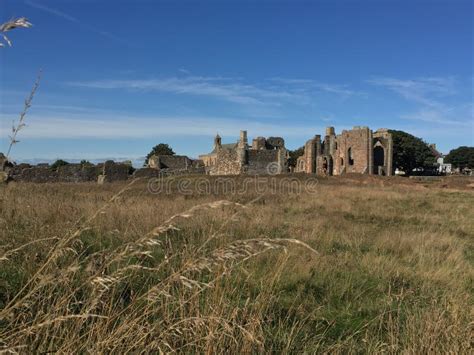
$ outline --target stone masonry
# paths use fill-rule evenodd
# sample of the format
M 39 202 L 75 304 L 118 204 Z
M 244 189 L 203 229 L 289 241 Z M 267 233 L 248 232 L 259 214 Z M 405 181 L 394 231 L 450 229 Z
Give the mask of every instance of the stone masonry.
M 214 148 L 212 152 L 208 154 L 202 155 L 199 158 L 204 164 L 207 173 L 211 175 L 232 175 L 247 174 L 254 175 L 271 173 L 276 174 L 287 172 L 287 165 L 288 153 L 285 147 L 283 138 L 279 137 L 270 137 L 268 138 L 260 137 L 254 138 L 251 145 L 248 144 L 247 131 L 241 131 L 239 141 L 231 144 L 222 144 L 220 135 L 216 135 L 214 142 Z
M 357 126 L 350 130 L 344 130 L 337 136 L 333 127 L 327 127 L 325 136 L 316 135 L 305 143 L 303 155 L 297 159 L 295 172 L 323 175 L 340 175 L 346 173 L 354 173 L 374 175 L 393 175 L 393 141 L 388 129 L 371 130 L 367 127 Z M 197 161 L 184 156 L 169 156 L 159 155 L 150 157 L 148 167 L 137 171 L 133 177 L 154 177 L 162 174 L 179 172 L 199 174 L 206 173 L 212 175 L 234 175 L 247 174 L 252 175 L 284 173 L 288 171 L 288 154 L 283 137 L 255 137 L 249 145 L 246 131 L 241 131 L 239 140 L 235 143 L 223 144 L 219 135 L 214 138 L 214 148 L 209 154 L 201 155 Z M 91 181 L 108 182 L 126 180 L 132 177 L 133 169 L 130 162 L 116 163 L 110 160 L 97 165 L 87 164 L 68 164 L 54 169 L 46 163 L 33 166 L 26 164 L 10 164 L 4 155 L 0 153 L 0 172 L 2 172 L 2 180 L 9 180 L 31 182 L 84 182 Z
M 130 164 L 126 163 L 117 163 L 112 161 L 108 161 L 97 165 L 89 164 L 68 164 L 54 168 L 47 164 L 30 165 L 25 163 L 17 164 L 10 164 L 6 167 L 4 172 L 9 180 L 21 182 L 46 183 L 65 183 L 94 182 L 98 181 L 103 182 L 109 182 L 127 180 L 131 175 L 132 169 Z
M 328 127 L 323 141 L 320 135 L 318 135 L 306 142 L 303 156 L 298 158 L 295 172 L 314 173 L 321 176 L 328 175 L 340 175 L 346 173 L 351 173 L 383 175 L 392 175 L 393 145 L 392 137 L 387 129 L 380 129 L 374 132 L 367 127 L 361 127 L 357 126 L 350 130 L 344 130 L 337 136 L 333 127 Z
M 149 158 L 147 168 L 157 171 L 162 175 L 163 174 L 190 173 L 188 174 L 203 174 L 205 170 L 204 167 L 204 163 L 200 160 L 190 158 L 186 156 L 178 155 L 153 155 Z M 144 173 L 145 175 L 148 173 Z M 152 175 L 155 173 L 151 173 Z
M 148 167 L 159 170 L 168 169 L 177 170 L 175 169 L 186 170 L 192 167 L 193 163 L 191 159 L 186 156 L 174 155 L 154 155 L 149 158 L 148 163 Z

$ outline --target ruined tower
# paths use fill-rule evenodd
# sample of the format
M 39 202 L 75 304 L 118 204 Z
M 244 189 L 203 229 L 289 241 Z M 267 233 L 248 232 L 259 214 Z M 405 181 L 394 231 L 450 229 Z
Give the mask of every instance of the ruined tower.
M 266 174 L 278 174 L 287 172 L 288 166 L 288 152 L 285 147 L 285 143 L 283 137 L 270 137 L 266 138 L 260 136 L 253 139 L 251 146 L 248 143 L 247 131 L 241 130 L 238 141 L 228 144 L 222 144 L 219 136 L 214 137 L 214 150 L 208 154 L 200 155 L 200 158 L 206 168 L 206 172 L 212 175 L 228 175 L 249 174 L 253 175 Z
M 240 134 L 240 138 L 237 145 L 237 157 L 238 161 L 241 165 L 243 168 L 247 163 L 247 152 L 248 144 L 247 135 L 247 131 L 241 129 Z
M 252 142 L 252 149 L 257 150 L 261 150 L 266 148 L 266 139 L 263 137 L 256 137 L 258 138 L 254 138 Z
M 392 137 L 388 130 L 384 129 L 380 129 L 374 132 L 367 127 L 363 126 L 356 126 L 349 130 L 344 130 L 336 136 L 334 127 L 327 127 L 325 133 L 324 142 L 318 135 L 306 142 L 304 154 L 298 159 L 296 167 L 297 172 L 315 173 L 319 175 L 339 175 L 347 173 L 351 173 L 385 175 L 391 175 L 393 167 L 393 146 Z
M 214 139 L 214 150 L 216 150 L 216 151 L 222 147 L 221 138 L 219 135 L 220 134 L 216 134 L 215 138 Z

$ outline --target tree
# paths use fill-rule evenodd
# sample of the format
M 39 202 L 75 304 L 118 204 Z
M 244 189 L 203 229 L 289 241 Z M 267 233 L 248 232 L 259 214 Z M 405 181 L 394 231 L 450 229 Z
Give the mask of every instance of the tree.
M 175 155 L 175 153 L 172 149 L 168 144 L 160 143 L 152 148 L 151 152 L 146 156 L 146 159 L 144 165 L 146 166 L 148 163 L 150 157 L 154 155 Z
M 69 164 L 70 163 L 61 159 L 58 159 L 52 164 L 50 168 L 53 170 L 57 170 L 60 168 L 58 167 L 64 166 Z
M 403 131 L 393 130 L 388 130 L 392 134 L 393 142 L 393 168 L 403 170 L 408 175 L 410 175 L 414 169 L 421 169 L 432 168 L 436 160 L 434 155 L 428 144 L 421 139 Z
M 466 167 L 473 169 L 474 167 L 474 147 L 461 146 L 457 148 L 452 150 L 451 150 L 445 159 L 445 163 L 450 163 L 456 168 L 460 168 L 462 169 Z
M 81 159 L 80 164 L 82 167 L 87 166 L 93 166 L 93 165 L 90 161 L 86 160 L 82 160 Z
M 302 156 L 304 153 L 304 147 L 300 147 L 294 150 L 289 150 L 289 153 L 288 166 L 295 167 L 296 167 L 298 157 Z

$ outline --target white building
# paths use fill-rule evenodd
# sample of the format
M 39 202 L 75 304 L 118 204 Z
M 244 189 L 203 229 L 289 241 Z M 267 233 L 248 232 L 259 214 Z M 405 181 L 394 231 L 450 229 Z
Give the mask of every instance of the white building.
M 444 163 L 444 156 L 440 156 L 437 160 L 439 174 L 451 174 L 452 172 L 452 164 L 448 163 Z

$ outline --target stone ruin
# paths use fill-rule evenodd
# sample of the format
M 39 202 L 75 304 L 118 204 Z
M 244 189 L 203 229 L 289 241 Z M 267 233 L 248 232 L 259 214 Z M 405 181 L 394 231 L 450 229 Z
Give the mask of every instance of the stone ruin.
M 41 183 L 63 183 L 70 182 L 74 183 L 85 182 L 97 182 L 100 184 L 117 181 L 123 181 L 133 178 L 149 178 L 156 177 L 176 172 L 191 173 L 204 173 L 204 167 L 202 162 L 197 160 L 192 160 L 184 156 L 164 156 L 152 157 L 150 166 L 139 169 L 133 169 L 131 162 L 115 162 L 111 160 L 96 165 L 89 163 L 81 164 L 69 163 L 55 168 L 48 164 L 42 164 L 32 165 L 24 163 L 18 164 L 11 164 L 1 152 L 0 154 L 0 182 L 11 181 Z
M 97 167 L 99 169 L 100 173 L 97 178 L 98 183 L 101 184 L 105 182 L 111 182 L 116 181 L 127 180 L 130 176 L 133 170 L 132 166 L 130 162 L 122 163 L 115 163 L 112 159 L 101 164 L 98 164 Z
M 393 143 L 391 134 L 385 129 L 380 129 L 374 132 L 367 127 L 361 127 L 357 126 L 350 130 L 344 130 L 337 136 L 333 127 L 328 127 L 323 141 L 319 134 L 305 143 L 303 156 L 298 158 L 295 172 L 312 173 L 323 176 L 332 175 L 340 175 L 346 173 L 355 173 L 373 175 L 385 175 L 389 176 L 393 174 Z
M 54 169 L 46 163 L 34 166 L 27 164 L 11 164 L 4 155 L 0 153 L 0 181 L 10 180 L 32 182 L 91 182 L 96 181 L 100 183 L 126 180 L 133 177 L 148 178 L 177 173 L 189 174 L 232 175 L 248 174 L 252 175 L 284 173 L 288 171 L 288 154 L 283 137 L 255 137 L 249 146 L 246 131 L 241 131 L 239 140 L 235 143 L 223 144 L 219 135 L 214 138 L 214 148 L 210 153 L 201 155 L 197 161 L 181 155 L 155 155 L 150 158 L 147 167 L 134 170 L 130 162 L 117 163 L 111 160 L 97 165 L 87 164 L 67 164 Z M 317 134 L 305 143 L 303 155 L 297 159 L 295 172 L 316 174 L 322 176 L 352 173 L 375 175 L 393 175 L 393 143 L 391 135 L 386 128 L 373 131 L 366 127 L 356 127 L 350 130 L 344 130 L 337 136 L 333 127 L 328 127 L 324 138 Z
M 163 174 L 170 173 L 177 173 L 181 172 L 186 173 L 204 173 L 204 165 L 202 161 L 189 158 L 190 157 L 179 155 L 152 155 L 148 161 L 148 168 L 153 169 Z
M 214 149 L 208 154 L 202 155 L 198 158 L 203 161 L 207 173 L 211 175 L 230 175 L 249 174 L 253 175 L 262 174 L 277 174 L 287 172 L 287 167 L 288 153 L 285 147 L 284 139 L 280 137 L 269 137 L 271 138 L 258 137 L 253 140 L 251 145 L 248 144 L 247 135 L 247 131 L 241 131 L 239 142 L 228 144 L 222 144 L 220 135 L 216 135 L 214 142 Z
M 90 164 L 75 164 L 71 163 L 54 168 L 48 164 L 44 164 L 32 165 L 23 163 L 19 164 L 14 164 L 2 162 L 2 158 L 3 154 L 0 153 L 0 171 L 6 176 L 6 180 L 39 183 L 65 183 L 72 182 L 76 183 L 81 182 L 109 182 L 126 180 L 131 176 L 132 168 L 130 163 L 118 163 L 110 161 L 96 165 Z
M 8 175 L 5 169 L 8 163 L 8 159 L 6 157 L 3 153 L 0 153 L 0 183 L 6 182 L 8 179 Z
M 0 153 L 0 171 L 4 171 L 5 168 L 8 163 L 8 159 L 6 157 L 3 153 Z
M 151 168 L 160 170 L 173 169 L 182 169 L 187 170 L 192 164 L 192 160 L 186 156 L 174 155 L 154 155 L 149 158 L 148 165 Z

